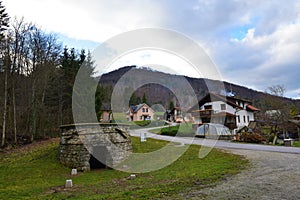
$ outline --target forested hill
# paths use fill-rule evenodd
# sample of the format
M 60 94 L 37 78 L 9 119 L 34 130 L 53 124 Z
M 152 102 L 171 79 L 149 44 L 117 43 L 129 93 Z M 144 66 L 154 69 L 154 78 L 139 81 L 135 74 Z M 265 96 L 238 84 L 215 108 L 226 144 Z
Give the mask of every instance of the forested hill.
M 222 82 L 214 80 L 210 80 L 201 78 L 192 78 L 183 76 L 168 74 L 152 70 L 148 68 L 137 68 L 134 66 L 127 66 L 100 76 L 100 84 L 104 85 L 108 85 L 113 88 L 118 81 L 128 72 L 134 70 L 134 73 L 136 73 L 135 80 L 147 79 L 152 76 L 160 78 L 165 80 L 169 82 L 169 84 L 175 84 L 179 82 L 179 79 L 185 78 L 189 83 L 194 90 L 199 100 L 206 95 L 210 90 L 210 92 L 219 93 L 223 90 L 228 91 L 232 91 L 236 97 L 249 100 L 253 102 L 253 104 L 259 107 L 263 106 L 262 103 L 265 99 L 270 98 L 276 98 L 278 97 L 273 97 L 266 93 L 258 91 L 242 86 L 226 82 Z M 147 103 L 152 104 L 159 103 L 166 106 L 172 101 L 176 102 L 176 99 L 174 95 L 168 88 L 158 84 L 145 84 L 144 86 L 140 87 L 135 91 L 135 95 L 141 98 L 145 94 L 147 98 Z M 288 98 L 280 98 L 279 99 L 284 102 L 288 104 L 295 104 L 297 108 L 300 108 L 300 101 Z

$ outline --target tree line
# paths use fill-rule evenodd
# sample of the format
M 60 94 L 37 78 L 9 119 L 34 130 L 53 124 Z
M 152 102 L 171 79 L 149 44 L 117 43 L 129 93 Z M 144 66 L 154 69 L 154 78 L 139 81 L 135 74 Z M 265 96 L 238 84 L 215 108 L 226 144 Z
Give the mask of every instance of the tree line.
M 89 69 L 88 71 L 92 76 L 94 69 L 94 64 L 90 53 L 83 50 L 77 50 L 73 48 L 63 47 L 63 45 L 58 39 L 56 35 L 45 32 L 35 24 L 26 22 L 24 18 L 11 20 L 0 0 L 0 92 L 0 114 L 1 145 L 2 147 L 8 144 L 16 144 L 22 142 L 29 142 L 37 139 L 51 136 L 58 133 L 60 125 L 64 124 L 73 123 L 72 114 L 72 92 L 76 74 L 79 69 L 83 64 Z M 98 108 L 102 100 L 98 100 Z M 100 97 L 101 89 L 97 93 Z

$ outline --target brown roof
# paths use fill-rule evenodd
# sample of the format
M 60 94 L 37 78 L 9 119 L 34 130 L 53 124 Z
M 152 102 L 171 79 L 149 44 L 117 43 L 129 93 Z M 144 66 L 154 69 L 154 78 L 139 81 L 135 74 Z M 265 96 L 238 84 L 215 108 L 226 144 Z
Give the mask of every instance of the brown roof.
M 234 102 L 232 97 L 230 98 L 229 98 L 225 96 L 220 95 L 212 93 L 209 93 L 198 102 L 198 105 L 197 105 L 193 107 L 189 110 L 191 112 L 196 110 L 200 110 L 198 109 L 203 105 L 208 102 L 218 101 L 222 101 L 232 106 L 233 107 L 241 109 L 243 109 L 244 108 L 238 105 Z

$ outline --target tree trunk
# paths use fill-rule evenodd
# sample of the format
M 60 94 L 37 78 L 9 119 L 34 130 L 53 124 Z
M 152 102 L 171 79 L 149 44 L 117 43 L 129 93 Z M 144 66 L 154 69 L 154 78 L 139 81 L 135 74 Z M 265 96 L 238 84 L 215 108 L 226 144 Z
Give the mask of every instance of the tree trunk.
M 277 130 L 278 125 L 277 127 L 277 121 L 276 124 L 274 128 L 274 134 L 273 145 L 275 145 L 277 140 L 277 133 L 278 135 Z
M 14 123 L 13 122 L 14 137 L 14 143 L 17 144 L 17 127 L 16 112 L 16 108 L 15 93 L 15 85 L 14 81 L 15 81 L 13 78 L 12 82 L 13 80 L 12 94 L 13 92 L 12 96 L 13 106 L 13 117 L 14 115 L 13 119 Z
M 6 122 L 7 106 L 7 97 L 8 89 L 7 85 L 8 77 L 7 67 L 6 65 L 5 74 L 5 84 L 4 99 L 4 103 L 3 118 L 3 124 L 2 135 L 2 139 L 1 146 L 3 147 L 5 145 L 6 129 Z
M 31 127 L 30 131 L 31 139 L 31 143 L 34 139 L 36 129 L 35 118 L 35 81 L 33 81 L 32 90 L 31 105 Z

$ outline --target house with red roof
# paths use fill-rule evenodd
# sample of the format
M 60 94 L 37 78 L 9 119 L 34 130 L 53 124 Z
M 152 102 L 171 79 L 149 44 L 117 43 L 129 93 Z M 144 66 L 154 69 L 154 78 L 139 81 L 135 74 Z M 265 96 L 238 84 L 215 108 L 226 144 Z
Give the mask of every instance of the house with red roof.
M 259 111 L 259 109 L 253 106 L 251 102 L 247 100 L 238 98 L 231 96 L 225 96 L 211 93 L 208 94 L 198 102 L 198 105 L 194 107 L 190 110 L 193 116 L 195 124 L 200 125 L 207 123 L 212 123 L 223 124 L 232 130 L 238 128 L 245 127 L 243 126 L 248 126 L 250 122 L 255 120 L 254 117 L 255 117 L 254 113 Z

